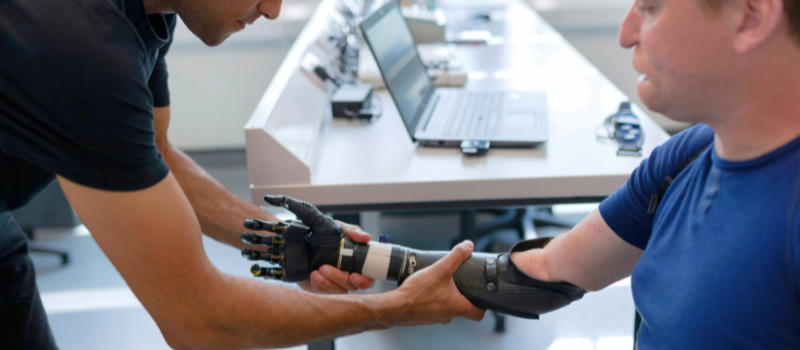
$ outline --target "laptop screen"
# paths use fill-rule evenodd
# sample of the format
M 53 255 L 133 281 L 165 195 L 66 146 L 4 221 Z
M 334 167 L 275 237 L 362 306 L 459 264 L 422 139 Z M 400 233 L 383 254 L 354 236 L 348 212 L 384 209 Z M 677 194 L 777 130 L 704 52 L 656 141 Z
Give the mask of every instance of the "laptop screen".
M 420 58 L 409 29 L 395 1 L 391 1 L 386 5 L 382 7 L 361 23 L 362 32 L 368 43 L 388 89 L 412 137 L 419 119 L 424 109 L 423 103 L 433 91 L 433 85 Z

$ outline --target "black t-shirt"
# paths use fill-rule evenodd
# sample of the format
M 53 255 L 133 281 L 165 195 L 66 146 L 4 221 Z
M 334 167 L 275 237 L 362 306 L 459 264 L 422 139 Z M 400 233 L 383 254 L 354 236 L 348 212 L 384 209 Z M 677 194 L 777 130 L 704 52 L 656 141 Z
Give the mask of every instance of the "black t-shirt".
M 143 0 L 0 0 L 0 212 L 20 208 L 53 180 L 55 173 L 81 185 L 106 190 L 129 191 L 147 188 L 161 181 L 169 172 L 155 144 L 152 108 L 170 105 L 164 56 L 171 43 L 176 21 L 176 15 L 146 15 Z

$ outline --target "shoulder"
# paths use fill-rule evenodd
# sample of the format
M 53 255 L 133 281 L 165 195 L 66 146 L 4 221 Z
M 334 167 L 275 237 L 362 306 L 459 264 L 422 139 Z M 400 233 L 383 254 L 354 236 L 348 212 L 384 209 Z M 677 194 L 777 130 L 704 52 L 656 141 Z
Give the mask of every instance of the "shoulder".
M 11 53 L 31 56 L 38 59 L 59 58 L 72 55 L 86 57 L 94 53 L 129 47 L 133 50 L 143 51 L 143 45 L 130 22 L 111 0 L 7 0 L 1 5 L 0 16 L 0 30 L 7 35 L 0 37 L 4 44 L 14 45 L 18 50 Z
M 710 146 L 714 140 L 714 132 L 712 128 L 705 124 L 698 124 L 675 135 L 662 145 L 660 152 L 663 153 L 664 161 L 681 164 L 695 156 Z
M 0 56 L 5 61 L 0 67 L 0 73 L 20 83 L 19 89 L 28 90 L 37 95 L 47 95 L 58 100 L 60 96 L 80 96 L 85 100 L 105 95 L 129 92 L 131 88 L 126 82 L 138 82 L 146 84 L 146 75 L 142 67 L 146 57 L 143 44 L 132 25 L 110 0 L 7 0 L 0 6 L 0 34 Z
M 641 249 L 645 248 L 652 232 L 653 216 L 647 213 L 652 196 L 661 192 L 663 188 L 664 181 L 667 176 L 674 176 L 699 153 L 712 143 L 714 136 L 713 130 L 706 125 L 701 124 L 688 129 L 674 136 L 663 144 L 655 148 L 647 159 L 643 160 L 624 185 L 600 204 L 599 210 L 606 223 L 617 235 L 630 244 Z
M 714 132 L 708 125 L 702 124 L 698 124 L 677 134 L 664 143 L 653 150 L 649 158 L 642 162 L 638 170 L 657 179 L 662 179 L 666 176 L 674 176 L 697 156 L 711 145 L 714 139 Z

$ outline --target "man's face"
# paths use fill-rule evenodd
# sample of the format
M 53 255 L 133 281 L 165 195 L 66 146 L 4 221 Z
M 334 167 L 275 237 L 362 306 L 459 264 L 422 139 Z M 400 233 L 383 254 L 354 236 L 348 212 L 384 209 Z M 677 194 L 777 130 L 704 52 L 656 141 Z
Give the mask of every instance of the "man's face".
M 635 48 L 633 67 L 642 74 L 637 86 L 638 93 L 641 99 L 651 110 L 662 113 L 673 119 L 691 122 L 702 122 L 705 114 L 715 109 L 715 104 L 721 103 L 730 70 L 730 62 L 732 33 L 723 16 L 714 15 L 697 0 L 638 0 L 631 9 L 623 24 L 619 41 L 624 48 Z
M 208 46 L 217 46 L 234 33 L 244 29 L 245 25 L 254 23 L 259 17 L 263 16 L 269 19 L 276 19 L 280 12 L 281 0 L 175 0 L 172 6 L 190 30 Z

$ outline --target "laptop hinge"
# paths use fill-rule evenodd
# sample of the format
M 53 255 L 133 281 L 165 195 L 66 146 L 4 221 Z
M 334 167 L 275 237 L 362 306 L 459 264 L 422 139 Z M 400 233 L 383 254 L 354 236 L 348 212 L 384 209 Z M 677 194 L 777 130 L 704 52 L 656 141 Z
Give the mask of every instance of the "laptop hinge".
M 425 115 L 427 119 L 425 121 L 422 131 L 426 131 L 427 128 L 430 122 L 433 118 L 432 118 L 435 111 L 438 103 L 442 96 L 437 93 L 434 97 L 435 99 L 431 105 L 430 109 L 429 110 Z

